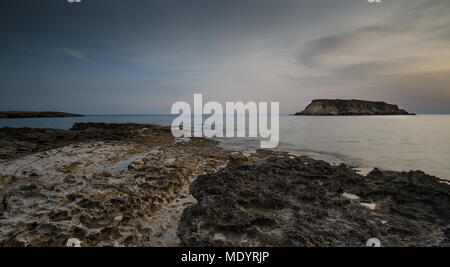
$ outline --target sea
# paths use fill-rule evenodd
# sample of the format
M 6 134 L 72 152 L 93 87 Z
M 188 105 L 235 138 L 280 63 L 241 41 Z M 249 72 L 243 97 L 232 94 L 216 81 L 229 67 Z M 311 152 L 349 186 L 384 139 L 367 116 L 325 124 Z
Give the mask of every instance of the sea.
M 306 155 L 316 159 L 324 160 L 334 164 L 345 163 L 357 168 L 363 172 L 367 172 L 375 167 L 382 169 L 399 171 L 420 170 L 443 179 L 450 180 L 450 115 L 385 116 L 301 116 L 279 115 L 279 143 L 276 149 L 299 155 Z M 88 115 L 84 117 L 51 118 L 0 119 L 0 127 L 23 127 L 69 129 L 77 122 L 134 123 L 165 125 L 170 125 L 177 115 Z M 222 146 L 231 150 L 252 153 L 260 148 L 260 138 L 245 138 L 216 138 Z M 235 115 L 237 120 L 249 120 L 245 115 Z

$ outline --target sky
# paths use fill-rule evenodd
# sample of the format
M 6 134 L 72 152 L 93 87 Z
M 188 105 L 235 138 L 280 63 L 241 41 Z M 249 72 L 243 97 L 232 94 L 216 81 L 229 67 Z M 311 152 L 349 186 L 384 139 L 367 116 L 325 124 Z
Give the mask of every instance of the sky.
M 192 102 L 194 93 L 202 93 L 205 101 L 253 101 L 280 102 L 280 113 L 292 113 L 302 110 L 312 99 L 330 98 L 376 100 L 397 104 L 411 112 L 422 113 L 450 113 L 450 0 L 384 0 L 380 3 L 370 3 L 366 0 L 163 0 L 154 1 L 134 0 L 84 0 L 80 3 L 70 3 L 66 0 L 1 0 L 0 5 L 0 110 L 52 110 L 90 114 L 169 114 L 172 104 L 178 101 Z

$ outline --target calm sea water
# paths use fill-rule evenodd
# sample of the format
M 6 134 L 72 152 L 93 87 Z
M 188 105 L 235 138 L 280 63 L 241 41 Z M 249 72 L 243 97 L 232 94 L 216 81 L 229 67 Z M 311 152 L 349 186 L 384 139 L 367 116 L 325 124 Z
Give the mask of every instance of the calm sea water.
M 446 179 L 450 179 L 450 115 L 387 116 L 339 117 L 317 117 L 289 116 L 280 116 L 280 143 L 277 149 L 305 155 L 335 163 L 343 162 L 357 167 L 366 168 L 376 167 L 393 170 L 422 170 L 430 174 Z M 137 123 L 146 123 L 164 125 L 169 125 L 176 116 L 172 115 L 112 115 L 99 116 L 95 115 L 77 118 L 45 118 L 23 119 L 0 119 L 0 126 L 50 128 L 68 129 L 76 122 Z M 221 143 L 224 147 L 234 150 L 251 152 L 259 148 L 260 140 L 251 138 L 220 138 Z

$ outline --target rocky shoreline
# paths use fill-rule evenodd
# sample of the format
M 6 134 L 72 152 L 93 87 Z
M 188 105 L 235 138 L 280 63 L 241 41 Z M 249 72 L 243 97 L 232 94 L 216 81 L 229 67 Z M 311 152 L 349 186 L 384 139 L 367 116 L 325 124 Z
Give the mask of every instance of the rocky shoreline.
M 365 246 L 369 238 L 378 238 L 383 246 L 450 246 L 450 186 L 438 178 L 429 176 L 420 171 L 402 172 L 383 171 L 375 169 L 366 176 L 362 176 L 346 165 L 333 166 L 328 163 L 282 153 L 275 155 L 271 152 L 267 158 L 254 159 L 235 167 L 223 169 L 214 174 L 200 176 L 190 185 L 190 192 L 199 201 L 196 205 L 188 207 L 184 212 L 179 225 L 178 232 L 184 246 L 242 246 L 246 247 L 275 246 Z
M 214 171 L 226 164 L 229 154 L 216 146 L 214 141 L 196 138 L 188 139 L 174 139 L 169 128 L 151 125 L 127 124 L 79 124 L 67 131 L 50 131 L 46 136 L 49 140 L 39 137 L 42 130 L 34 129 L 23 129 L 25 137 L 17 135 L 17 130 L 6 129 L 10 134 L 10 141 L 16 137 L 18 143 L 39 144 L 44 148 L 55 140 L 65 140 L 55 144 L 56 148 L 40 151 L 0 163 L 0 246 L 65 246 L 68 238 L 78 238 L 84 246 L 173 246 L 179 244 L 176 229 L 183 209 L 196 201 L 188 194 L 188 186 L 198 175 Z M 57 138 L 65 133 L 69 138 Z
M 328 246 L 364 246 L 368 238 L 379 238 L 383 246 L 450 246 L 450 185 L 444 181 L 420 172 L 390 172 L 376 169 L 364 177 L 346 165 L 333 166 L 325 162 L 281 152 L 263 150 L 249 155 L 223 150 L 215 141 L 201 138 L 174 139 L 168 127 L 137 124 L 89 124 L 75 124 L 71 130 L 0 128 L 0 246 L 65 246 L 68 238 L 78 238 L 83 246 Z
M 147 129 L 153 133 L 156 137 L 155 143 L 166 141 L 171 138 L 170 130 L 166 127 L 162 127 L 153 125 L 135 124 L 114 124 L 92 123 L 75 123 L 70 130 L 50 129 L 18 128 L 13 128 L 5 127 L 0 129 L 0 160 L 8 160 L 21 157 L 27 155 L 38 152 L 45 151 L 68 145 L 92 141 L 103 141 L 107 142 L 116 141 L 124 141 L 139 138 L 139 130 L 143 129 Z

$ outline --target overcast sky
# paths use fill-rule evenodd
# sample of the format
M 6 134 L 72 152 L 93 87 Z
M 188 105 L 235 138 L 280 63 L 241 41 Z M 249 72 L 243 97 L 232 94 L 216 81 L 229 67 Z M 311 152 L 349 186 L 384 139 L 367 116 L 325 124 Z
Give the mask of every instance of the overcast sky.
M 191 101 L 194 93 L 203 93 L 205 100 L 226 101 L 279 101 L 282 114 L 300 111 L 314 98 L 350 98 L 387 101 L 418 113 L 450 113 L 450 0 L 384 0 L 380 3 L 370 3 L 366 0 L 166 0 L 162 1 L 126 0 L 84 0 L 80 3 L 69 3 L 65 0 L 0 0 L 0 110 L 53 110 L 91 114 L 116 114 L 169 113 L 173 103 L 180 100 Z

